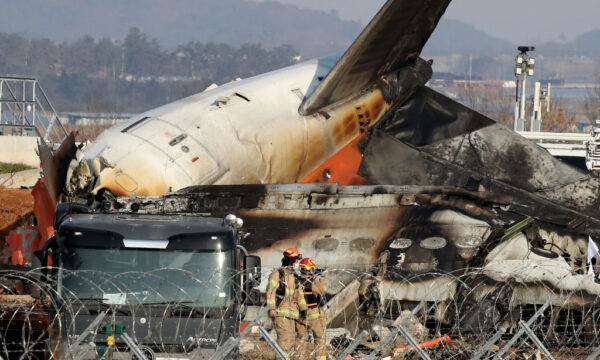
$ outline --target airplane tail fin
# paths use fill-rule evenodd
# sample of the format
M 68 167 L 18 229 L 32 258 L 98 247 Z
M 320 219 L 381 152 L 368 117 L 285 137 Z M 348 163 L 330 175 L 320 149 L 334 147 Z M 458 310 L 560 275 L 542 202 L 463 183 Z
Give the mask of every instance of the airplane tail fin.
M 299 111 L 302 115 L 311 115 L 323 108 L 341 101 L 367 88 L 376 82 L 379 77 L 400 69 L 415 62 L 418 58 L 425 44 L 436 27 L 451 0 L 388 0 L 387 2 L 323 80 L 309 96 L 301 104 Z

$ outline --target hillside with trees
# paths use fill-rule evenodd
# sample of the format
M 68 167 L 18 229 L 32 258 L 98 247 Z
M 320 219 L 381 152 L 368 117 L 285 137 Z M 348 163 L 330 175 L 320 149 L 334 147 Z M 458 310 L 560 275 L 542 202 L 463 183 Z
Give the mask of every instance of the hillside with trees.
M 300 6 L 269 1 L 230 0 L 214 1 L 180 0 L 173 2 L 158 0 L 114 0 L 83 2 L 76 0 L 29 0 L 8 2 L 0 13 L 0 75 L 16 75 L 40 78 L 59 111 L 110 112 L 140 112 L 203 90 L 212 83 L 223 84 L 239 77 L 245 78 L 311 58 L 345 50 L 364 27 L 357 22 L 341 20 L 337 13 L 305 9 Z M 514 79 L 513 68 L 517 45 L 494 37 L 466 23 L 444 17 L 423 51 L 423 57 L 434 59 L 435 76 L 440 79 Z M 580 35 L 572 41 L 536 44 L 535 56 L 540 60 L 536 66 L 536 78 L 586 82 L 600 67 L 600 29 Z M 23 21 L 23 14 L 28 14 L 27 21 Z
M 236 79 L 249 77 L 293 64 L 299 61 L 298 51 L 288 45 L 266 49 L 259 44 L 246 44 L 236 47 L 221 43 L 190 42 L 168 50 L 136 28 L 131 28 L 123 41 L 99 40 L 86 36 L 76 41 L 59 43 L 46 39 L 29 40 L 14 34 L 0 34 L 0 74 L 38 77 L 51 95 L 51 99 L 60 111 L 109 112 L 139 112 L 201 91 L 213 83 L 222 84 Z
M 335 11 L 330 13 L 302 8 L 296 5 L 285 5 L 274 1 L 258 2 L 243 0 L 221 0 L 217 1 L 195 0 L 166 1 L 162 0 L 114 0 L 92 1 L 70 0 L 28 0 L 6 2 L 0 12 L 0 32 L 18 33 L 30 38 L 45 37 L 59 41 L 74 41 L 87 34 L 95 38 L 121 39 L 129 28 L 136 27 L 169 50 L 189 42 L 212 43 L 224 43 L 236 48 L 246 44 L 261 43 L 266 49 L 291 43 L 305 58 L 320 56 L 344 50 L 364 27 L 358 22 L 341 20 Z

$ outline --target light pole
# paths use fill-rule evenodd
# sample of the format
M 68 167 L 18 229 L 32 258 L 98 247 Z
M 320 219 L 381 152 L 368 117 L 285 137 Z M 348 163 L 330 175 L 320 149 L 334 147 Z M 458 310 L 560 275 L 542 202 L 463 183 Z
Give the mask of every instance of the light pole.
M 535 58 L 529 56 L 527 52 L 536 50 L 534 46 L 521 46 L 517 48 L 520 52 L 515 59 L 515 75 L 517 78 L 517 83 L 516 94 L 518 94 L 519 80 L 521 84 L 521 96 L 516 103 L 514 129 L 516 131 L 524 131 L 525 127 L 525 115 L 526 93 L 526 89 L 527 77 L 534 75 Z

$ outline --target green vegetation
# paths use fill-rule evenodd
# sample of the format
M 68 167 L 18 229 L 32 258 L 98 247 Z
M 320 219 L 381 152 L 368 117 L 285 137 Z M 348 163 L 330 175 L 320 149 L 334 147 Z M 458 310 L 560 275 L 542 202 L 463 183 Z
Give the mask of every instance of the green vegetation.
M 30 169 L 34 169 L 34 167 L 20 163 L 8 163 L 0 162 L 0 174 L 5 173 L 11 173 Z

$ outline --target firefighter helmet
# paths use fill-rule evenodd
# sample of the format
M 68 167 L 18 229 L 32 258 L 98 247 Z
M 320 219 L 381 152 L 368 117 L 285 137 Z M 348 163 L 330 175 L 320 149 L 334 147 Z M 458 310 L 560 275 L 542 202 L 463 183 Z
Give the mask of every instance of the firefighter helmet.
M 300 265 L 299 265 L 302 270 L 310 271 L 315 269 L 316 267 L 316 263 L 310 258 L 304 258 L 300 263 Z
M 287 249 L 283 252 L 283 255 L 286 257 L 292 258 L 296 258 L 300 257 L 300 253 L 298 249 L 292 247 Z

